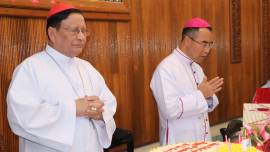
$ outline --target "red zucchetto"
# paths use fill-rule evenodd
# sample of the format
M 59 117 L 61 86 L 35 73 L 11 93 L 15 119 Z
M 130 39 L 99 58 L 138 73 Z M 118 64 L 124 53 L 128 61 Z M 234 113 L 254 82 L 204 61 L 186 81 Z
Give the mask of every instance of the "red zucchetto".
M 207 28 L 212 26 L 205 20 L 201 18 L 197 17 L 195 18 L 191 18 L 193 19 L 188 20 L 184 26 L 184 28 Z
M 69 4 L 61 3 L 59 4 L 58 4 L 52 7 L 49 12 L 47 18 L 47 19 L 56 14 L 69 9 L 75 9 L 75 7 Z

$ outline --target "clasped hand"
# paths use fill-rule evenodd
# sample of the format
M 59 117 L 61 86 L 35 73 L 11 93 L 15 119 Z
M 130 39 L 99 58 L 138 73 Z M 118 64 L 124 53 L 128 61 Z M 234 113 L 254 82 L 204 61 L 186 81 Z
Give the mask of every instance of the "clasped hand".
M 85 96 L 85 97 L 77 99 L 76 102 L 76 116 L 81 116 L 88 117 L 92 119 L 98 120 L 102 120 L 102 115 L 104 103 L 100 101 L 99 97 L 95 96 Z
M 201 84 L 199 84 L 198 89 L 199 90 L 201 91 L 205 98 L 208 98 L 212 96 L 216 93 L 220 91 L 222 89 L 221 85 L 222 86 L 224 82 L 223 80 L 225 79 L 217 77 L 216 77 L 208 81 L 207 78 L 208 77 L 204 77 L 204 78 Z

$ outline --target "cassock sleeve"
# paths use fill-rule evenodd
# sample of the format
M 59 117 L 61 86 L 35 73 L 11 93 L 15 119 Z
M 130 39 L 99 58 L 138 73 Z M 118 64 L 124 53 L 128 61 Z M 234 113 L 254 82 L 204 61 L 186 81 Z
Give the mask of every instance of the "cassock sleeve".
M 112 140 L 112 136 L 114 132 L 116 127 L 115 122 L 113 117 L 116 111 L 116 106 L 117 106 L 115 97 L 114 96 L 111 92 L 106 85 L 104 80 L 100 74 L 98 72 L 98 81 L 100 85 L 99 89 L 100 88 L 101 89 L 99 97 L 104 103 L 104 112 L 102 113 L 103 117 L 103 121 L 99 120 L 93 120 L 95 126 L 97 130 L 98 135 L 100 144 L 104 147 L 102 148 L 108 148 L 110 145 Z
M 150 86 L 151 88 L 157 103 L 160 113 L 162 114 L 165 119 L 178 119 L 181 117 L 188 117 L 200 114 L 201 113 L 207 112 L 208 108 L 207 102 L 206 101 L 203 95 L 199 90 L 195 90 L 187 94 L 185 93 L 184 88 L 185 90 L 185 85 L 180 86 L 175 83 L 174 76 L 169 75 L 173 72 L 169 72 L 165 70 L 167 69 L 160 69 L 156 71 L 155 70 Z
M 213 96 L 208 99 L 207 98 L 207 103 L 209 103 L 208 106 L 208 112 L 212 112 L 216 107 L 219 103 L 219 101 L 216 95 L 214 94 Z
M 217 106 L 219 103 L 219 101 L 216 95 L 215 94 L 211 97 L 206 99 L 208 107 L 208 111 L 207 109 L 208 112 L 212 112 Z M 198 76 L 198 77 L 200 84 L 203 80 L 205 76 L 206 77 L 201 67 L 197 64 L 195 64 L 196 69 Z
M 7 114 L 9 123 L 11 128 L 14 133 L 28 140 L 53 148 L 57 150 L 66 151 L 71 148 L 73 141 L 73 137 L 75 125 L 76 112 L 75 106 L 75 102 L 60 102 L 53 98 L 48 97 L 47 99 L 42 99 L 39 89 L 38 82 L 35 71 L 31 65 L 31 64 L 24 63 L 19 66 L 14 72 L 13 77 L 7 96 L 7 103 L 8 109 Z

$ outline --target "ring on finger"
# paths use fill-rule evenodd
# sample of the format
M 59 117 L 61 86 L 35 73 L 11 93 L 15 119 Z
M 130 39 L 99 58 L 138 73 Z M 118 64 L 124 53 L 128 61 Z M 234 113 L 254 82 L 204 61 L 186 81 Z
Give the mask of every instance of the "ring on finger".
M 91 107 L 90 110 L 95 111 L 97 111 L 97 108 L 95 107 Z

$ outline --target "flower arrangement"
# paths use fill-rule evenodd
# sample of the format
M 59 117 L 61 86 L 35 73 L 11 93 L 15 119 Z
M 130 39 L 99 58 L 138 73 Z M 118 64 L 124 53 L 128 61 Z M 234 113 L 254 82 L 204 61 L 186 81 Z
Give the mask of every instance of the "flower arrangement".
M 250 139 L 251 145 L 255 147 L 260 150 L 264 151 L 265 152 L 270 152 L 270 124 L 268 123 L 262 124 L 258 124 L 252 123 L 254 124 L 246 125 L 243 129 L 243 133 L 242 137 L 245 139 Z
M 242 135 L 242 139 L 247 139 L 250 141 L 251 145 L 262 151 L 266 152 L 270 152 L 270 104 L 247 103 L 245 104 L 244 105 L 243 118 L 243 122 Z
M 221 145 L 217 151 L 220 152 L 258 152 L 258 150 L 256 148 L 252 147 L 250 147 L 243 149 L 243 146 L 240 144 L 230 143 L 228 144 L 229 143 Z

